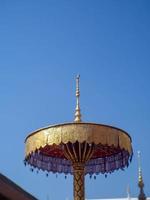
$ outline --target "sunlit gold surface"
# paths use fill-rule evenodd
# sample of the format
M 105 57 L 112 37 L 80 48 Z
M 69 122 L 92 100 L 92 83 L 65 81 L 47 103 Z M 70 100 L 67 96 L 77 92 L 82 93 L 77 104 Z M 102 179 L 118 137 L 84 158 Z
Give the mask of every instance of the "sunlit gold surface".
M 43 147 L 48 144 L 48 145 L 52 145 L 54 144 L 59 145 L 63 142 L 65 144 L 69 142 L 74 143 L 77 141 L 81 143 L 85 141 L 90 144 L 91 143 L 106 145 L 110 146 L 114 145 L 116 147 L 118 146 L 118 142 L 119 140 L 119 145 L 121 149 L 125 149 L 126 150 L 130 153 L 132 152 L 131 142 L 131 138 L 130 137 L 127 133 L 120 129 L 118 129 L 114 127 L 104 125 L 89 123 L 70 123 L 66 124 L 56 125 L 41 129 L 29 135 L 26 139 L 26 156 L 33 152 L 41 147 Z
M 131 144 L 132 142 L 130 137 L 125 131 L 111 126 L 99 124 L 91 123 L 83 123 L 81 120 L 81 115 L 79 98 L 80 96 L 79 84 L 79 80 L 80 76 L 77 76 L 76 81 L 76 105 L 74 123 L 59 124 L 40 129 L 34 132 L 27 137 L 25 141 L 26 145 L 26 152 L 25 163 L 30 165 L 34 168 L 42 169 L 44 171 L 56 173 L 69 173 L 73 174 L 74 178 L 74 200 L 85 200 L 84 181 L 84 177 L 86 174 L 90 174 L 90 176 L 95 173 L 97 174 L 102 173 L 112 173 L 114 170 L 123 169 L 129 164 L 129 159 L 131 162 L 132 154 L 132 148 Z
M 85 188 L 84 188 L 85 186 L 84 181 L 85 183 L 84 174 L 84 164 L 80 163 L 75 163 L 77 164 L 73 166 L 74 170 L 74 174 L 73 172 L 74 178 L 74 184 L 73 182 L 74 188 L 74 200 L 84 200 L 85 198 Z

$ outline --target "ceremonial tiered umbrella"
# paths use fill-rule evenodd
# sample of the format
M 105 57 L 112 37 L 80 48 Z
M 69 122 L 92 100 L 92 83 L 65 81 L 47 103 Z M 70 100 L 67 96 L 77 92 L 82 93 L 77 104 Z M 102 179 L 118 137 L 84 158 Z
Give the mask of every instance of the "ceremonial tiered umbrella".
M 45 128 L 40 129 L 30 134 L 25 140 L 26 146 L 25 164 L 29 164 L 32 168 L 40 169 L 44 171 L 56 173 L 72 174 L 74 178 L 74 200 L 85 200 L 84 178 L 88 173 L 91 177 L 93 174 L 97 175 L 100 173 L 104 174 L 111 173 L 116 170 L 121 169 L 127 168 L 130 160 L 131 162 L 132 154 L 132 149 L 131 138 L 128 133 L 121 129 L 117 128 L 107 125 L 92 123 L 81 122 L 81 115 L 79 101 L 80 92 L 79 89 L 79 76 L 77 76 L 76 81 L 76 97 L 77 101 L 74 122 L 68 123 L 49 126 Z

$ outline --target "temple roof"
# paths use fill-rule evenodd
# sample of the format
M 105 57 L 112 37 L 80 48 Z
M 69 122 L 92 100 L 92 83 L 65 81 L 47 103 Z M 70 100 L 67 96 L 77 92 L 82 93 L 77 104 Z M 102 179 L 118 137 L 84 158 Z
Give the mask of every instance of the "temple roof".
M 18 200 L 37 200 L 37 198 L 36 198 L 27 192 L 15 183 L 8 178 L 2 174 L 0 172 L 0 195 L 5 197 L 5 199 Z

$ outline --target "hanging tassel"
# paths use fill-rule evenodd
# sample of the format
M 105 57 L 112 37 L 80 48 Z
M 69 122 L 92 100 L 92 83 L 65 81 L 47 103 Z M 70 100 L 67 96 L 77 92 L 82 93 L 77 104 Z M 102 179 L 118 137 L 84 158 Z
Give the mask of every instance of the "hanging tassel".
M 24 164 L 26 167 L 27 164 L 25 160 L 24 159 Z
M 34 170 L 35 169 L 31 168 L 30 171 L 33 172 Z

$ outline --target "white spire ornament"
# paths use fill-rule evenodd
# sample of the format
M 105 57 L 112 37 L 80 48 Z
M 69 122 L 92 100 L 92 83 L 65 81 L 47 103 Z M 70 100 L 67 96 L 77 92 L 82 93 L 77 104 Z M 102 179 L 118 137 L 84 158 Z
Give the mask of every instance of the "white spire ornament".
M 81 118 L 80 105 L 79 99 L 80 95 L 79 84 L 80 75 L 79 74 L 76 78 L 76 102 L 75 117 L 74 122 L 78 122 L 76 123 L 81 122 Z

